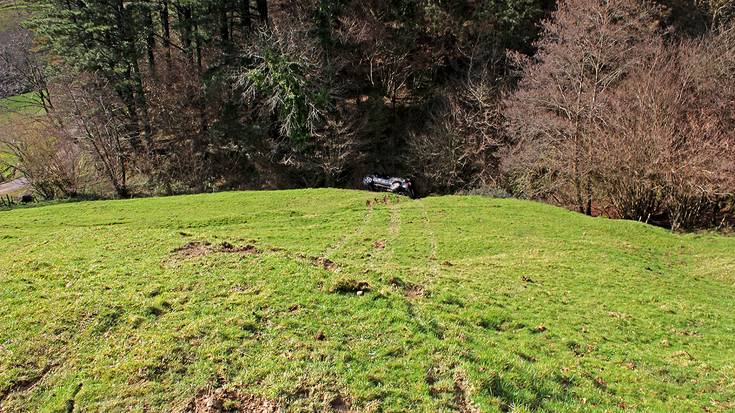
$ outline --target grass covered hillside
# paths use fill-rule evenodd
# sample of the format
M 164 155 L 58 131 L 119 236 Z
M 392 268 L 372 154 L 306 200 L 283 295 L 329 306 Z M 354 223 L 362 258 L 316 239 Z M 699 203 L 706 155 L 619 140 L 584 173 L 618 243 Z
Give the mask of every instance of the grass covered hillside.
M 13 153 L 3 142 L 5 140 L 12 140 L 16 139 L 20 125 L 32 122 L 28 115 L 33 115 L 39 111 L 38 99 L 33 92 L 21 95 L 4 98 L 0 98 L 0 183 L 18 177 L 15 168 L 17 159 Z
M 734 411 L 735 400 L 735 238 L 707 235 L 679 235 L 638 223 L 590 218 L 539 203 L 471 197 L 437 197 L 413 201 L 369 193 L 339 190 L 302 190 L 294 191 L 225 193 L 177 197 L 74 203 L 0 212 L 0 412 L 135 412 L 294 411 L 437 412 Z

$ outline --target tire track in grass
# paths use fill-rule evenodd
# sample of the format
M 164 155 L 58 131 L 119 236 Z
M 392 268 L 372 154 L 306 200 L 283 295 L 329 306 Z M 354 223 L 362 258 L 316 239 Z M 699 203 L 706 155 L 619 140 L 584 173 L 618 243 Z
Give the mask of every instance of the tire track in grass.
M 387 197 L 366 200 L 361 222 L 352 229 L 346 227 L 342 236 L 338 237 L 329 245 L 319 253 L 319 257 L 329 261 L 335 260 L 338 267 L 348 271 L 343 275 L 355 277 L 371 272 L 376 273 L 381 273 L 382 266 L 377 265 L 378 261 L 384 262 L 386 258 L 384 248 L 385 240 L 389 238 L 391 223 L 391 211 L 385 206 L 390 205 Z
M 364 213 L 362 222 L 352 232 L 344 234 L 339 239 L 328 246 L 325 250 L 320 253 L 321 257 L 329 258 L 344 247 L 350 241 L 358 238 L 364 234 L 373 216 L 374 208 L 372 205 L 368 204 Z
M 391 270 L 392 264 L 398 265 L 394 262 L 396 257 L 395 250 L 395 242 L 400 235 L 401 227 L 401 212 L 399 206 L 399 198 L 395 197 L 385 197 L 389 218 L 387 225 L 387 235 L 382 248 L 380 248 L 382 259 L 379 260 L 381 265 L 379 267 L 381 273 L 388 274 Z
M 335 244 L 338 248 L 332 248 L 328 251 L 332 253 L 344 248 L 350 249 L 345 258 L 356 273 L 361 272 L 366 274 L 370 272 L 384 275 L 388 275 L 386 271 L 395 256 L 392 245 L 400 232 L 400 212 L 397 208 L 395 197 L 386 196 L 367 201 L 368 212 L 360 228 L 340 242 Z
M 439 243 L 432 219 L 431 208 L 426 200 L 413 201 L 402 218 L 412 225 L 404 229 L 409 236 L 407 245 L 411 245 L 416 255 L 415 264 L 411 265 L 407 275 L 416 277 L 415 282 L 405 281 L 403 301 L 406 313 L 426 342 L 432 342 L 432 354 L 424 360 L 425 373 L 421 387 L 431 400 L 432 411 L 458 411 L 472 413 L 480 411 L 473 399 L 473 386 L 461 365 L 456 362 L 456 356 L 450 346 L 445 343 L 447 339 L 447 327 L 437 313 L 443 311 L 437 307 L 437 298 L 433 297 L 434 291 L 441 279 L 441 268 L 439 262 Z
M 429 256 L 427 258 L 427 266 L 430 277 L 429 282 L 433 283 L 440 273 L 440 267 L 438 261 L 438 242 L 435 231 L 431 227 L 431 220 L 429 216 L 428 209 L 425 202 L 422 199 L 421 203 L 423 228 L 428 235 L 428 240 L 430 248 Z
M 445 329 L 435 314 L 437 310 L 431 299 L 425 300 L 418 300 L 407 296 L 405 300 L 407 310 L 417 325 L 424 329 L 426 334 L 439 339 L 435 353 L 428 362 L 427 372 L 424 379 L 427 391 L 434 404 L 433 408 L 437 411 L 457 411 L 469 413 L 479 412 L 480 408 L 473 399 L 474 387 L 463 367 L 452 358 L 447 356 L 452 351 L 443 344 L 445 337 Z M 422 234 L 426 249 L 420 272 L 424 277 L 421 288 L 431 294 L 441 280 L 441 266 L 439 258 L 439 242 L 432 218 L 431 209 L 426 200 L 419 200 L 420 204 L 416 211 L 418 231 Z
M 392 238 L 394 239 L 398 237 L 400 233 L 401 225 L 401 217 L 400 210 L 398 206 L 400 201 L 398 197 L 393 198 L 388 198 L 388 205 L 390 216 L 389 232 Z

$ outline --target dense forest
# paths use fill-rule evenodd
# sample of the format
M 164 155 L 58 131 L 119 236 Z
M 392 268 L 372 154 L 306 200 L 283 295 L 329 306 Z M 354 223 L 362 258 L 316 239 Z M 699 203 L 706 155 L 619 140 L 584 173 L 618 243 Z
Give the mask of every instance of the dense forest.
M 17 3 L 18 20 L 0 31 L 0 93 L 7 96 L 31 92 L 38 110 L 0 129 L 0 141 L 39 197 L 117 196 L 123 197 L 252 188 L 357 187 L 363 174 L 374 172 L 413 176 L 424 194 L 469 192 L 543 200 L 588 214 L 639 220 L 678 229 L 735 226 L 735 2 L 728 0 L 560 0 L 459 1 L 427 0 L 32 0 Z

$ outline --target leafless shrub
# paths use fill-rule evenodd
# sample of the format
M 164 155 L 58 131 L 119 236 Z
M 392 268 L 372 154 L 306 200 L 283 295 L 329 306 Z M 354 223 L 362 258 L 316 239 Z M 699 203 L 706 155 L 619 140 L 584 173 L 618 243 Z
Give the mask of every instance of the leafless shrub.
M 40 109 L 49 110 L 52 106 L 48 91 L 47 78 L 40 56 L 33 49 L 33 43 L 32 34 L 27 30 L 17 27 L 0 31 L 0 97 L 11 96 L 32 91 L 39 99 L 28 99 L 29 105 Z
M 448 87 L 445 93 L 446 97 L 434 110 L 427 130 L 417 133 L 412 133 L 408 142 L 409 149 L 407 161 L 411 163 L 422 178 L 427 181 L 437 190 L 447 192 L 492 185 L 496 166 L 495 152 L 500 144 L 499 140 L 501 121 L 499 110 L 499 94 L 497 88 L 492 85 L 484 71 L 480 73 L 469 75 L 465 81 Z
M 350 114 L 347 110 L 339 110 L 327 116 L 325 124 L 320 133 L 311 140 L 303 150 L 304 158 L 304 163 L 311 165 L 312 174 L 308 174 L 312 180 L 305 180 L 304 184 L 308 186 L 335 186 L 344 183 L 355 164 L 363 163 L 366 154 L 365 147 L 367 143 L 361 137 L 359 131 L 364 120 Z
M 90 173 L 89 160 L 77 145 L 63 136 L 55 126 L 43 115 L 30 115 L 22 117 L 17 115 L 14 119 L 13 128 L 0 128 L 0 148 L 5 147 L 4 151 L 8 153 L 13 161 L 13 167 L 29 180 L 31 186 L 37 194 L 46 199 L 53 199 L 59 196 L 64 197 L 74 197 L 89 190 L 92 179 Z
M 136 137 L 137 131 L 131 128 L 125 107 L 102 79 L 92 76 L 83 76 L 75 80 L 68 80 L 64 83 L 58 82 L 55 94 L 59 103 L 49 116 L 58 127 L 63 138 L 78 145 L 85 153 L 89 154 L 100 177 L 108 182 L 118 196 L 123 198 L 131 196 L 128 182 L 132 153 L 131 141 Z
M 645 31 L 645 19 L 631 27 L 632 15 L 643 15 L 626 0 L 611 1 L 603 5 L 591 2 L 571 10 L 576 0 L 570 0 L 562 5 L 556 15 L 558 25 L 574 14 L 575 20 L 596 19 L 606 13 L 626 19 L 603 21 L 598 28 L 583 31 L 580 38 L 574 37 L 575 25 L 556 27 L 547 25 L 548 40 L 541 41 L 540 63 L 525 66 L 526 79 L 508 103 L 507 114 L 516 144 L 507 150 L 504 165 L 512 183 L 518 185 L 523 193 L 565 205 L 575 205 L 581 212 L 592 213 L 593 209 L 611 216 L 651 222 L 677 229 L 716 227 L 733 219 L 731 207 L 734 192 L 735 126 L 732 104 L 735 98 L 735 43 L 732 30 L 725 29 L 702 40 L 664 44 L 655 31 Z M 608 35 L 609 41 L 590 46 L 582 53 L 576 49 L 586 36 L 597 40 Z M 575 67 L 571 55 L 581 59 L 576 74 L 569 69 Z M 553 49 L 553 56 L 545 55 Z
M 508 120 L 509 131 L 516 144 L 505 153 L 503 169 L 512 181 L 511 186 L 522 195 L 545 198 L 588 214 L 592 213 L 594 193 L 594 140 L 592 132 L 605 114 L 607 94 L 636 67 L 648 59 L 649 44 L 657 42 L 652 11 L 633 0 L 615 0 L 607 2 L 580 0 L 567 0 L 560 3 L 552 19 L 543 23 L 544 35 L 537 44 L 538 52 L 533 60 L 517 59 L 523 71 L 523 78 L 517 91 L 506 100 L 504 113 Z
M 726 24 L 727 21 L 735 17 L 735 3 L 731 0 L 697 0 L 693 3 L 698 7 L 706 11 L 710 19 L 710 24 L 714 27 Z
M 732 84 L 735 77 L 735 42 L 724 33 L 699 41 L 688 41 L 678 45 L 660 49 L 655 57 L 626 81 L 613 95 L 609 112 L 605 115 L 605 124 L 595 132 L 598 138 L 599 180 L 605 196 L 614 206 L 615 212 L 625 218 L 649 220 L 650 216 L 675 229 L 685 229 L 716 226 L 729 219 L 721 210 L 735 191 L 733 161 L 735 157 L 734 110 L 727 105 L 735 96 Z
M 216 112 L 220 109 L 213 104 L 207 106 L 203 104 L 204 96 L 196 66 L 181 52 L 157 51 L 161 56 L 156 55 L 158 59 L 167 63 L 158 67 L 155 75 L 146 73 L 144 87 L 147 103 L 147 109 L 153 133 L 148 140 L 149 144 L 145 151 L 136 153 L 136 168 L 144 179 L 146 188 L 153 193 L 171 194 L 211 190 L 209 176 L 215 160 L 204 158 L 211 155 L 211 123 L 217 120 Z M 214 103 L 220 100 L 212 99 Z

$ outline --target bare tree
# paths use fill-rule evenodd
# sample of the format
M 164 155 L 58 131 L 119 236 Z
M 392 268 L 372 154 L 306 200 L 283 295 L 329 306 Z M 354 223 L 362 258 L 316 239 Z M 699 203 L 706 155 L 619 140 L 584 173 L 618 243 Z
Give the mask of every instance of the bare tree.
M 500 139 L 502 124 L 499 106 L 500 93 L 497 86 L 493 85 L 486 70 L 481 70 L 476 73 L 470 72 L 465 80 L 448 86 L 440 103 L 435 106 L 428 126 L 425 131 L 412 133 L 408 141 L 410 161 L 423 180 L 431 183 L 432 187 L 444 192 L 463 190 L 479 187 L 495 186 L 494 178 L 496 174 L 497 160 L 495 155 L 501 143 Z
M 544 35 L 537 44 L 538 52 L 533 59 L 517 59 L 522 69 L 523 78 L 518 89 L 506 102 L 505 114 L 508 119 L 510 132 L 517 144 L 509 153 L 523 159 L 522 163 L 514 165 L 514 156 L 507 156 L 506 168 L 513 173 L 522 175 L 519 180 L 527 193 L 534 182 L 556 187 L 557 201 L 566 205 L 573 205 L 581 212 L 592 214 L 594 186 L 593 130 L 605 112 L 607 93 L 634 68 L 647 60 L 645 43 L 659 41 L 654 34 L 652 11 L 633 0 L 590 1 L 584 0 L 566 0 L 560 2 L 551 19 L 543 23 Z
M 676 229 L 718 226 L 733 219 L 732 208 L 735 190 L 735 111 L 732 106 L 735 96 L 735 30 L 726 27 L 699 40 L 688 40 L 666 44 L 650 25 L 650 12 L 624 0 L 578 4 L 571 0 L 562 4 L 555 16 L 557 26 L 547 22 L 545 39 L 541 41 L 537 62 L 526 62 L 519 91 L 508 99 L 506 112 L 516 144 L 507 150 L 504 167 L 524 193 L 568 206 L 574 205 L 580 212 L 592 213 L 594 193 L 596 210 L 612 216 L 656 223 Z M 599 24 L 586 26 L 585 21 Z
M 38 99 L 27 99 L 27 106 L 37 106 L 48 112 L 53 107 L 50 97 L 45 69 L 39 55 L 32 50 L 32 36 L 30 32 L 21 28 L 16 28 L 0 32 L 0 67 L 4 67 L 0 72 L 0 95 L 10 96 L 31 91 L 35 93 Z
M 735 135 L 733 131 L 733 109 L 726 106 L 735 96 L 731 85 L 735 62 L 724 38 L 717 36 L 700 42 L 687 41 L 675 47 L 661 48 L 649 62 L 637 70 L 611 95 L 609 110 L 594 134 L 596 141 L 597 172 L 601 194 L 613 207 L 612 214 L 625 218 L 651 221 L 677 229 L 716 226 L 729 219 L 720 212 L 722 202 L 732 201 L 735 190 L 734 168 L 735 150 Z M 722 77 L 720 61 L 730 53 L 730 80 Z M 718 81 L 727 81 L 718 88 Z
M 103 79 L 88 75 L 78 80 L 59 85 L 59 89 L 56 93 L 59 101 L 58 109 L 51 113 L 56 123 L 61 125 L 61 132 L 65 138 L 78 144 L 85 152 L 89 153 L 100 176 L 107 180 L 119 197 L 124 198 L 131 196 L 128 184 L 128 178 L 133 150 L 131 143 L 136 137 L 137 131 L 131 129 L 125 107 L 110 90 Z
M 4 166 L 11 167 L 28 180 L 31 186 L 37 194 L 46 199 L 52 199 L 58 196 L 67 197 L 75 197 L 86 189 L 89 179 L 87 164 L 87 158 L 78 146 L 64 137 L 47 117 L 42 115 L 14 116 L 13 128 L 0 128 L 0 149 L 9 156 L 0 158 L 0 169 Z

